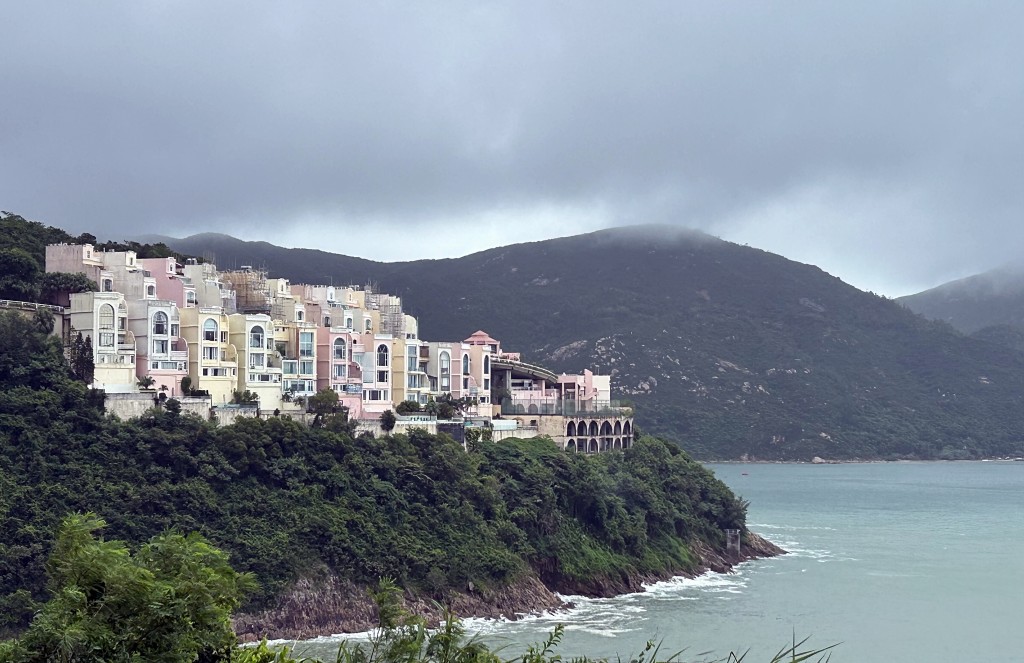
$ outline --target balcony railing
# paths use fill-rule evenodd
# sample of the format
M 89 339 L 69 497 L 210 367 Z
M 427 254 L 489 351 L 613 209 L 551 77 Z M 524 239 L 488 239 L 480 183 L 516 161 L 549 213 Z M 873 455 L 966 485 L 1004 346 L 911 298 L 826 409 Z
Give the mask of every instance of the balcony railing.
M 563 416 L 609 417 L 629 417 L 633 415 L 633 411 L 631 407 L 615 400 L 597 401 L 584 401 L 579 403 L 571 400 L 549 399 L 516 400 L 506 399 L 501 402 L 501 413 L 505 415 L 528 414 Z

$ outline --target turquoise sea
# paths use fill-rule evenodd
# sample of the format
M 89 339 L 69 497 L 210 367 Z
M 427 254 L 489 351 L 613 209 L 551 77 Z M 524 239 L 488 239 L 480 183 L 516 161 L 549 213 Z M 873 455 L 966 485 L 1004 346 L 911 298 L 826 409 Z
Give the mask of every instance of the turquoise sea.
M 750 649 L 747 663 L 765 661 L 795 636 L 819 647 L 840 642 L 831 659 L 838 663 L 878 660 L 943 662 L 1024 660 L 1024 462 L 952 462 L 819 465 L 729 464 L 711 466 L 717 475 L 751 503 L 748 519 L 751 528 L 790 551 L 786 556 L 741 564 L 734 573 L 659 583 L 646 592 L 609 599 L 573 598 L 575 609 L 513 622 L 469 620 L 471 629 L 492 644 L 505 646 L 509 656 L 545 636 L 556 623 L 565 624 L 566 633 L 559 651 L 563 654 L 626 658 L 640 650 L 648 639 L 661 641 L 663 654 L 685 649 L 683 660 L 701 660 L 703 651 L 719 654 Z M 337 644 L 321 641 L 315 648 L 326 653 Z

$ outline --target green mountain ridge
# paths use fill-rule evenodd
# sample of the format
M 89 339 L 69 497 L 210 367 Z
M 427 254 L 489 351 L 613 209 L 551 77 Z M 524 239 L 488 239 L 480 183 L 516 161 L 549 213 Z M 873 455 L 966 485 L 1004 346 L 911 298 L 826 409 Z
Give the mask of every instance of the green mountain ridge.
M 528 359 L 568 373 L 590 368 L 613 375 L 618 397 L 635 401 L 642 428 L 677 439 L 697 457 L 809 460 L 813 458 L 971 458 L 1024 455 L 1024 354 L 989 341 L 965 337 L 946 324 L 926 321 L 895 301 L 860 291 L 816 267 L 698 233 L 665 226 L 617 228 L 578 236 L 496 248 L 453 259 L 382 263 L 306 249 L 289 249 L 222 236 L 163 240 L 178 252 L 214 254 L 218 263 L 261 265 L 294 282 L 375 283 L 381 290 L 402 296 L 407 311 L 419 317 L 422 338 L 459 341 L 480 327 Z
M 1017 266 L 1005 266 L 1000 268 L 946 283 L 922 292 L 902 297 L 897 300 L 913 311 L 931 319 L 943 320 L 964 333 L 973 334 L 991 327 L 1008 326 L 1024 331 L 1024 268 Z

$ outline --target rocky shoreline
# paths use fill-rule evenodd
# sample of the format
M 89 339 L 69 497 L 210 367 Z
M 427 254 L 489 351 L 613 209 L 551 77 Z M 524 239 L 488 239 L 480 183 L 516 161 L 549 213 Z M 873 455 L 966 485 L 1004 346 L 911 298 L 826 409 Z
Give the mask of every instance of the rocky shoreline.
M 687 571 L 668 571 L 656 574 L 630 574 L 624 577 L 595 579 L 585 583 L 551 583 L 551 588 L 534 575 L 526 576 L 497 591 L 485 592 L 474 588 L 448 596 L 447 604 L 454 614 L 464 617 L 508 618 L 571 607 L 558 594 L 594 597 L 608 597 L 642 591 L 645 584 L 680 576 L 695 577 L 709 571 L 727 573 L 736 564 L 748 560 L 785 554 L 784 550 L 749 531 L 744 537 L 741 555 L 730 555 L 701 544 L 693 549 L 700 557 L 700 567 Z M 365 587 L 330 575 L 317 579 L 302 579 L 293 584 L 274 608 L 256 613 L 236 615 L 233 619 L 235 631 L 242 642 L 256 641 L 261 638 L 299 640 L 330 634 L 366 632 L 378 624 L 376 607 Z M 441 608 L 432 600 L 405 592 L 405 608 L 435 624 L 441 616 Z

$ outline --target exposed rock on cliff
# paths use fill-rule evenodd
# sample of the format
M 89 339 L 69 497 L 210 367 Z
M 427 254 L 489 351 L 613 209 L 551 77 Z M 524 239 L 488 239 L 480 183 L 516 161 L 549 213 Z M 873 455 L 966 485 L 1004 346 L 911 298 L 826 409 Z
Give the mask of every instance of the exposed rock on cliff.
M 328 634 L 364 632 L 377 625 L 377 609 L 367 588 L 339 578 L 333 574 L 316 580 L 305 578 L 294 583 L 284 594 L 276 607 L 257 613 L 235 615 L 234 626 L 241 641 L 253 641 L 263 637 L 293 639 L 305 639 Z M 708 571 L 727 573 L 736 564 L 748 560 L 785 554 L 784 550 L 750 531 L 744 535 L 741 555 L 736 556 L 717 551 L 705 544 L 694 544 L 694 552 L 699 556 L 700 564 L 696 569 L 669 571 L 657 574 L 633 573 L 614 578 L 602 577 L 586 582 L 549 582 L 561 594 L 603 597 L 642 591 L 645 584 L 678 576 L 695 577 Z M 449 595 L 444 603 L 454 614 L 465 617 L 515 618 L 519 615 L 571 607 L 561 597 L 532 574 L 496 591 L 482 591 L 475 589 Z M 403 597 L 406 609 L 436 624 L 441 616 L 441 609 L 432 599 L 407 592 Z

